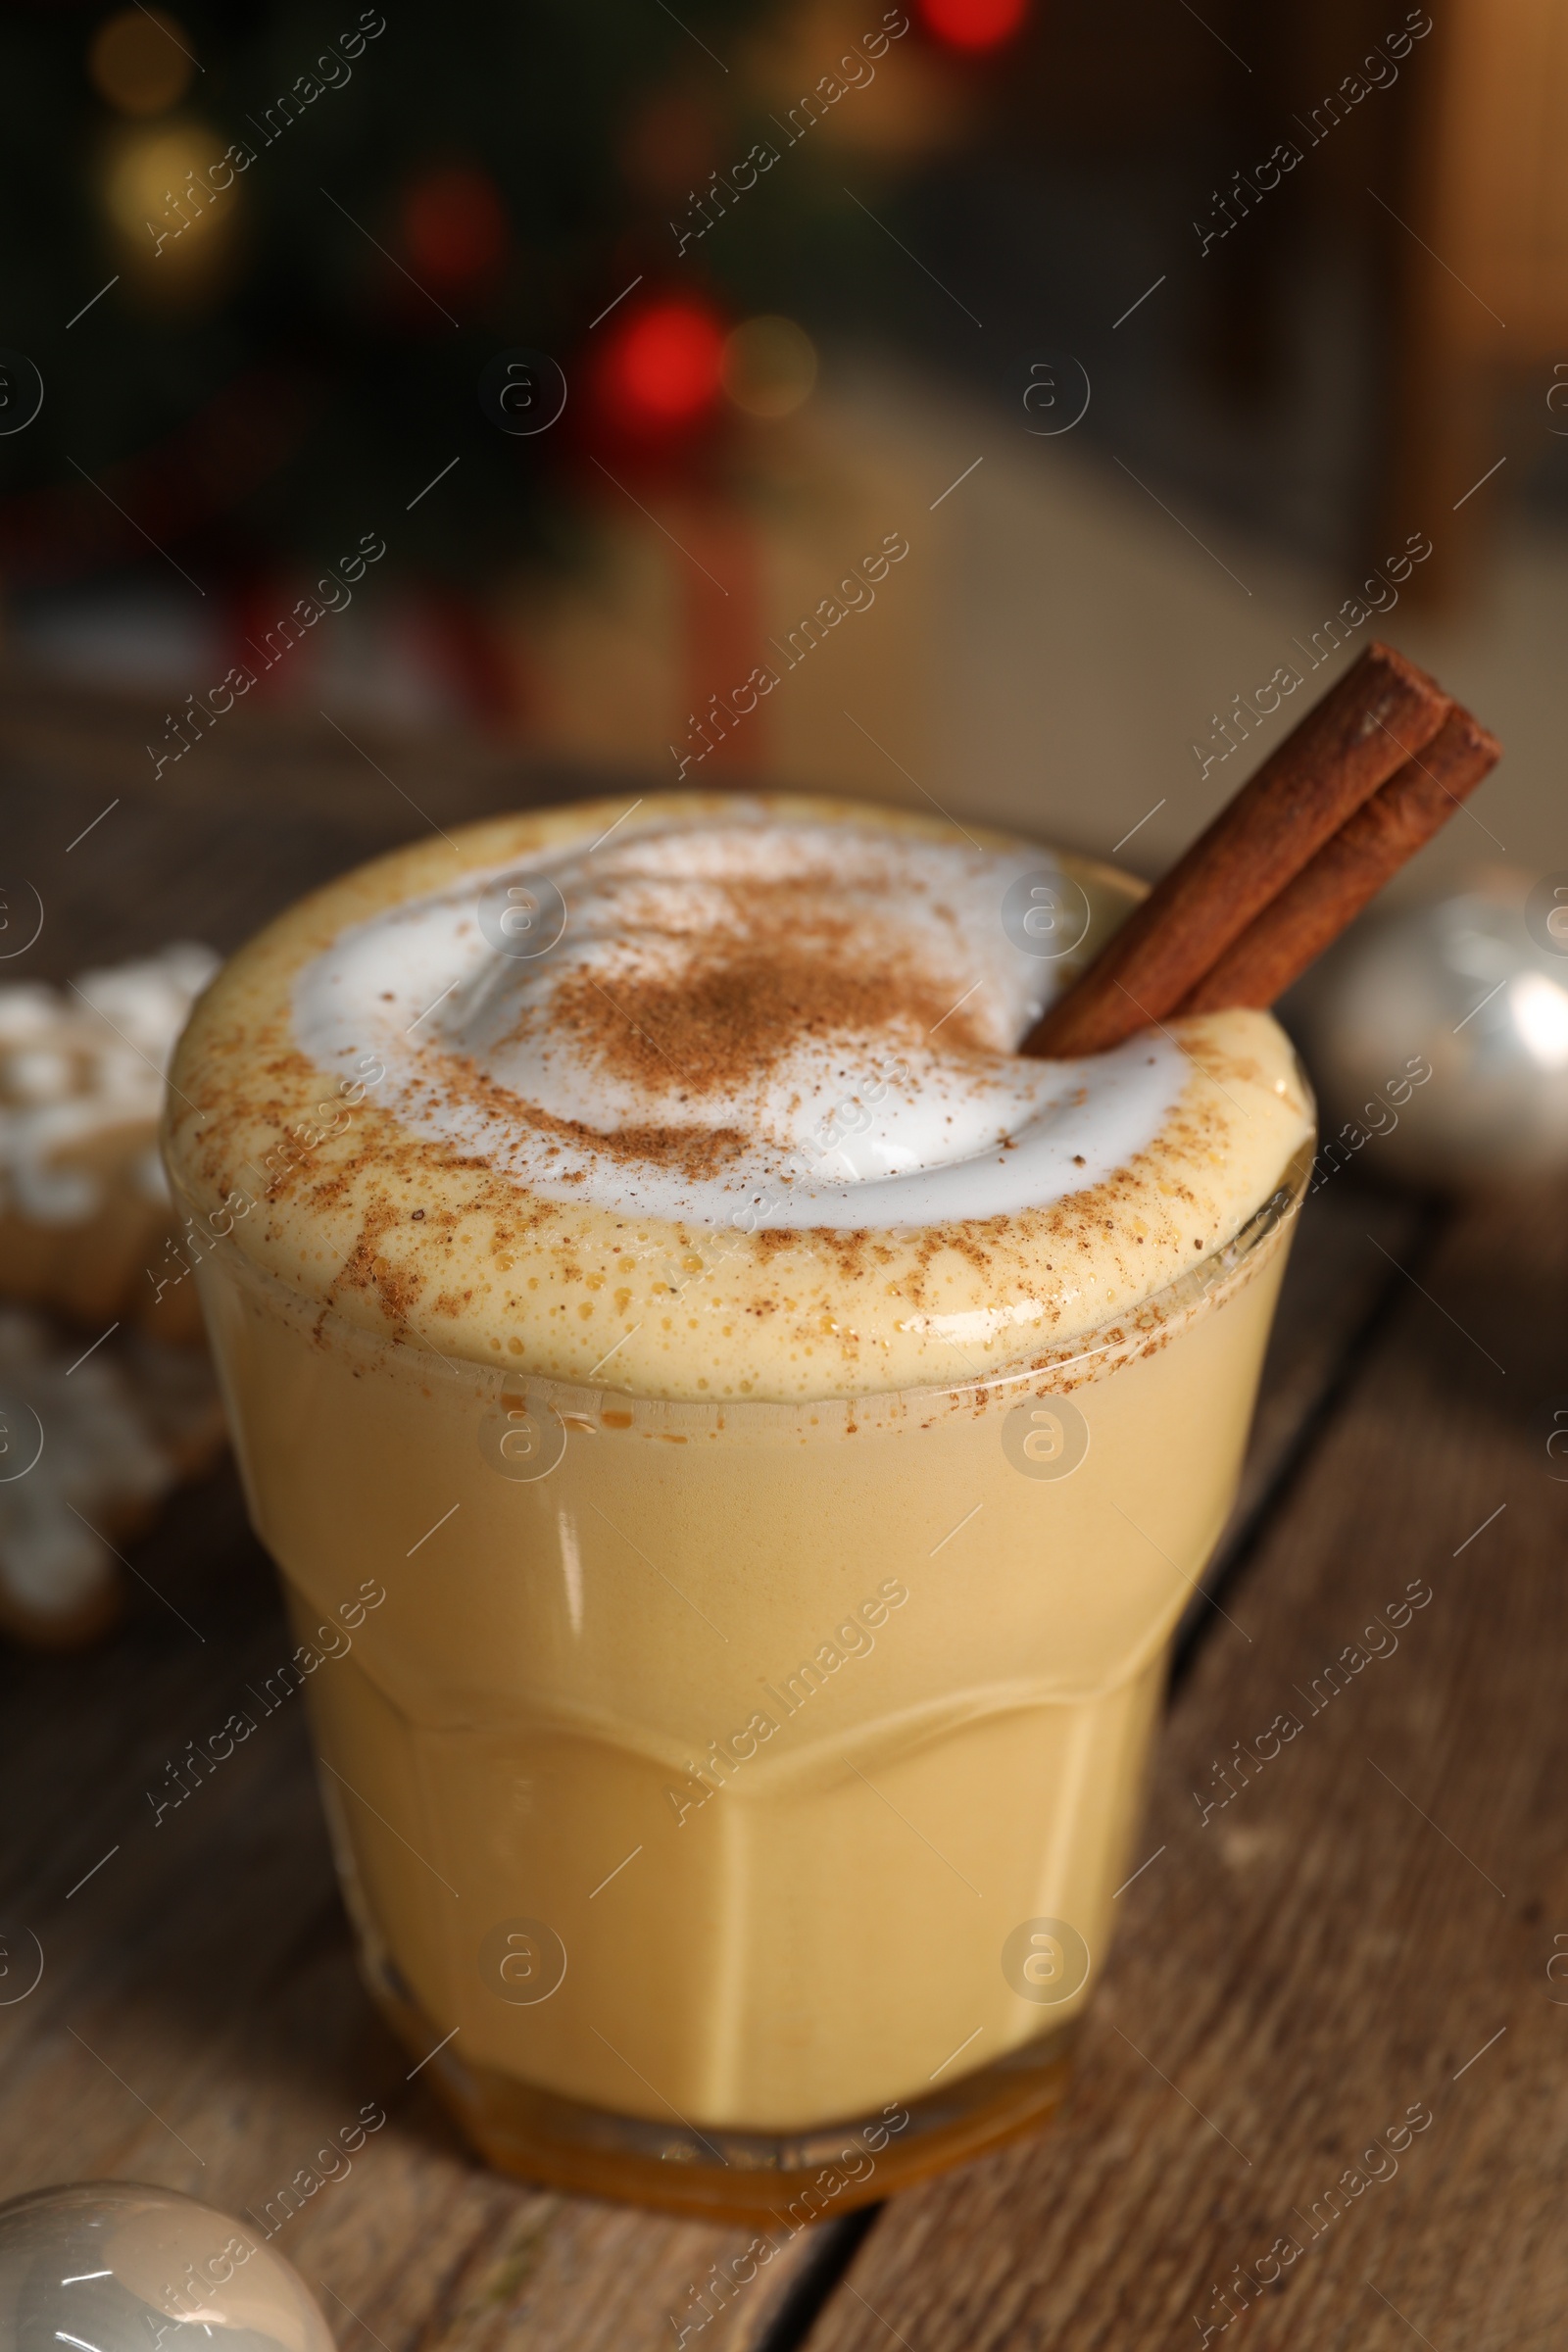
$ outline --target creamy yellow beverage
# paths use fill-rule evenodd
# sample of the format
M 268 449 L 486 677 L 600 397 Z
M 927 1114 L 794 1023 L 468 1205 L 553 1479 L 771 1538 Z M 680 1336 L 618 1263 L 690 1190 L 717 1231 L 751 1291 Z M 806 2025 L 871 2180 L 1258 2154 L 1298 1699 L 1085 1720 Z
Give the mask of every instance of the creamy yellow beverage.
M 166 1152 L 190 1227 L 256 1525 L 280 1565 L 300 1637 L 338 1856 L 373 1987 L 432 2077 L 493 2157 L 568 2181 L 767 2210 L 849 2131 L 870 2194 L 1031 2108 L 1103 1957 L 1113 1894 L 1132 1866 L 1141 1775 L 1167 1644 L 1231 1503 L 1310 1115 L 1286 1039 L 1268 1016 L 1246 1010 L 1173 1022 L 1083 1063 L 1026 1061 L 1012 1049 L 1136 894 L 1112 873 L 1011 840 L 840 802 L 676 795 L 506 818 L 386 858 L 292 909 L 231 962 L 200 1004 L 172 1070 Z

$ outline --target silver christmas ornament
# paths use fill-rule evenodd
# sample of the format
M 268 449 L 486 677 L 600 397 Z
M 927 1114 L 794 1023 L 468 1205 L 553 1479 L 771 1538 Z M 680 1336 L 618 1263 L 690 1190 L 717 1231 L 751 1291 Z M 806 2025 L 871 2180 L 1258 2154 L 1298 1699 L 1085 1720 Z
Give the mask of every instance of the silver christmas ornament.
M 333 2339 L 318 2306 L 293 2267 L 253 2229 L 176 2192 L 130 2182 L 98 2181 L 44 2188 L 0 2206 L 0 2352 L 333 2352 Z
M 1465 887 L 1374 915 L 1355 926 L 1303 983 L 1291 1009 L 1320 1095 L 1322 1166 L 1354 1160 L 1371 1173 L 1426 1185 L 1459 1185 L 1543 1173 L 1568 1164 L 1568 873 L 1540 877 L 1497 866 L 1483 870 Z

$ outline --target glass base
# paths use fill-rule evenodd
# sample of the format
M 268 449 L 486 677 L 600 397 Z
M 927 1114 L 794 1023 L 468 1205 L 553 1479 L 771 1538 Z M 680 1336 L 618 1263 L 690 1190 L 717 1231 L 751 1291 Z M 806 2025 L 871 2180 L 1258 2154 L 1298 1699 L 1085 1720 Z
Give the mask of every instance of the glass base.
M 426 2077 L 441 2102 L 479 2153 L 495 2168 L 568 2192 L 629 2202 L 725 2222 L 780 2225 L 790 2230 L 883 2198 L 1019 2136 L 1049 2120 L 1064 2095 L 1075 2022 L 1037 2037 L 995 2064 L 959 2078 L 950 2089 L 808 2131 L 770 2134 L 718 2128 L 709 2132 L 610 2113 L 461 2060 L 449 2042 L 427 2061 Z M 423 2058 L 442 2034 L 399 1984 L 375 1973 L 368 1986 L 381 2014 L 412 2056 Z

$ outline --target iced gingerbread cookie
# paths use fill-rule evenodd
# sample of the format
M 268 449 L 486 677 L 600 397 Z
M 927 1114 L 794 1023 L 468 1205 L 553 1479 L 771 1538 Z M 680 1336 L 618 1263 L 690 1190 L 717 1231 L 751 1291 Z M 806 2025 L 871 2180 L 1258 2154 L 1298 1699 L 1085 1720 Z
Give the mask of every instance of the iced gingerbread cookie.
M 222 1444 L 222 1421 L 210 1363 L 203 1351 L 168 1347 L 137 1332 L 82 1352 L 77 1336 L 55 1333 L 39 1316 L 0 1307 L 0 1631 L 41 1646 L 72 1646 L 103 1631 L 118 1612 L 126 1587 L 116 1554 L 144 1528 L 163 1499 L 180 1481 L 207 1466 Z
M 205 947 L 179 943 L 150 957 L 87 972 L 62 990 L 31 982 L 0 983 L 0 1295 L 47 1306 L 89 1325 L 133 1320 L 165 1341 L 194 1339 L 200 1328 L 195 1298 L 172 1245 L 175 1227 L 155 1139 L 169 1058 L 192 1005 L 218 966 L 218 957 Z

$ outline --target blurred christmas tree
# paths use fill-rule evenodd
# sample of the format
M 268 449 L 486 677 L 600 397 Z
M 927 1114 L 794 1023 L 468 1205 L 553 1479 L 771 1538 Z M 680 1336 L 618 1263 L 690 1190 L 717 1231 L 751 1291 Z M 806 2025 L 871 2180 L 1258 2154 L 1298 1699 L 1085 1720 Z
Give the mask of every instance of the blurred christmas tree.
M 783 412 L 808 375 L 810 348 L 780 313 L 831 304 L 879 231 L 845 205 L 834 148 L 852 120 L 864 154 L 894 170 L 941 137 L 963 74 L 943 60 L 965 47 L 966 9 L 994 16 L 1000 0 L 931 0 L 926 33 L 880 0 L 460 0 L 437 11 L 194 4 L 185 8 L 9 10 L 0 25 L 0 69 L 15 95 L 3 171 L 11 232 L 0 267 L 0 341 L 35 364 L 46 391 L 36 421 L 0 441 L 0 568 L 13 585 L 82 576 L 146 553 L 143 536 L 230 581 L 270 568 L 326 562 L 369 527 L 387 538 L 389 564 L 466 587 L 569 540 L 572 470 L 598 452 L 698 468 L 722 464 L 722 389 L 754 416 Z M 569 394 L 559 425 L 531 435 L 505 428 L 556 380 L 514 365 L 505 408 L 480 406 L 480 377 L 520 348 L 553 356 Z

